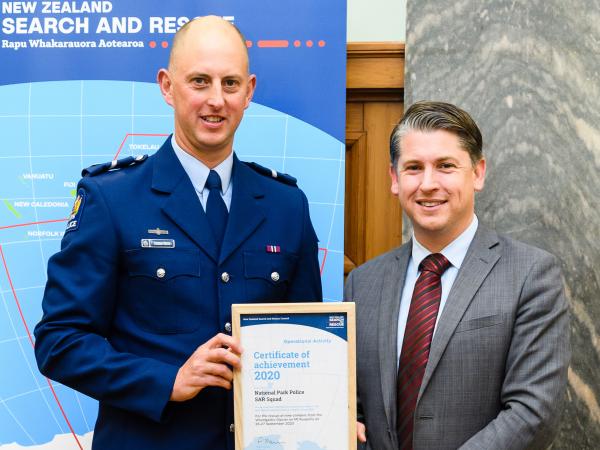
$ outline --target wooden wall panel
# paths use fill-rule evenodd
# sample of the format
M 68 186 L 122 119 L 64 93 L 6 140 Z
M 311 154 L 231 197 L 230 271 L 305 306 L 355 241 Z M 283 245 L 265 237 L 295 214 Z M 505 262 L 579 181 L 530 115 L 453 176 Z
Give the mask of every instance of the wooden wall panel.
M 402 115 L 403 107 L 402 103 L 388 102 L 375 102 L 365 104 L 365 112 L 364 121 L 370 144 L 367 154 L 366 178 L 368 182 L 366 186 L 367 205 L 366 212 L 365 256 L 367 260 L 379 255 L 401 244 L 401 211 L 397 197 L 393 196 L 390 191 L 391 180 L 388 174 L 389 168 L 389 138 L 391 131 Z
M 348 43 L 346 131 L 346 187 L 345 214 L 345 273 L 368 260 L 401 244 L 401 213 L 398 201 L 390 192 L 388 144 L 390 132 L 403 113 L 404 45 L 400 43 Z
M 347 72 L 347 89 L 390 89 L 399 88 L 403 89 L 404 83 L 404 45 L 400 43 L 386 42 L 379 43 L 348 43 Z

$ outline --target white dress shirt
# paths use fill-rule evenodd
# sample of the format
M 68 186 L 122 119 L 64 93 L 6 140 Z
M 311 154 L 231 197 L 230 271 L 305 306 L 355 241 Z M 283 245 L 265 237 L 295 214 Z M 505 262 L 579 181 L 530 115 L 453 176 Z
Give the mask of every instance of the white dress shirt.
M 464 232 L 460 235 L 440 252 L 446 257 L 451 264 L 443 274 L 441 278 L 442 289 L 440 305 L 437 318 L 434 329 L 434 334 L 450 291 L 478 227 L 478 218 L 474 215 L 471 223 Z M 432 253 L 424 247 L 418 242 L 413 233 L 412 240 L 412 254 L 408 264 L 404 285 L 401 296 L 398 320 L 397 357 L 398 364 L 401 351 L 413 292 L 415 284 L 420 273 L 418 268 L 423 259 Z
M 176 155 L 190 179 L 192 183 L 204 210 L 206 211 L 206 204 L 209 191 L 205 186 L 210 170 L 207 166 L 181 148 L 177 143 L 174 134 L 171 139 L 171 143 Z M 221 195 L 229 212 L 232 195 L 232 182 L 231 178 L 233 165 L 233 152 L 231 152 L 228 157 L 217 166 L 211 169 L 216 171 L 220 177 L 222 186 Z

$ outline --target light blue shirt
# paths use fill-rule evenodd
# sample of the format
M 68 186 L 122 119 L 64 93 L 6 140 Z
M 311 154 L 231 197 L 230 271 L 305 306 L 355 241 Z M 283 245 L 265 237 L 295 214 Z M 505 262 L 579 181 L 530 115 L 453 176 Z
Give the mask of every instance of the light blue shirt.
M 450 291 L 478 227 L 478 220 L 475 214 L 473 220 L 466 230 L 440 252 L 447 258 L 451 265 L 444 273 L 441 278 L 442 289 L 440 305 L 437 318 L 440 318 Z M 432 253 L 420 244 L 413 235 L 412 240 L 412 254 L 408 264 L 404 286 L 402 291 L 398 322 L 397 355 L 398 364 L 401 351 L 410 305 L 415 284 L 420 273 L 418 268 L 423 259 Z M 434 334 L 437 327 L 439 320 L 435 321 Z
M 177 143 L 174 134 L 171 139 L 171 143 L 176 155 L 192 183 L 204 210 L 206 211 L 206 204 L 209 192 L 205 186 L 210 170 L 207 166 L 181 148 Z M 218 173 L 221 180 L 222 188 L 221 195 L 229 212 L 232 195 L 232 182 L 231 178 L 233 163 L 233 152 L 231 152 L 228 157 L 217 166 L 212 169 Z

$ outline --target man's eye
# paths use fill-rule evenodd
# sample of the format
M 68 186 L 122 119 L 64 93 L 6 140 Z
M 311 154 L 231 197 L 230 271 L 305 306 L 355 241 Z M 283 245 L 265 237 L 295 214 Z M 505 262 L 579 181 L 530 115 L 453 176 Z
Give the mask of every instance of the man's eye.
M 237 80 L 230 79 L 226 79 L 228 80 L 224 80 L 224 83 L 225 87 L 231 88 L 236 87 L 240 84 L 239 83 Z
M 451 169 L 456 168 L 456 165 L 453 163 L 445 162 L 447 163 L 442 163 L 438 166 L 442 169 Z
M 405 166 L 404 169 L 406 171 L 415 171 L 420 170 L 420 166 L 418 165 L 407 165 L 409 166 Z
M 199 85 L 203 85 L 207 84 L 207 80 L 205 78 L 197 77 L 199 78 L 195 78 L 192 80 L 194 84 Z

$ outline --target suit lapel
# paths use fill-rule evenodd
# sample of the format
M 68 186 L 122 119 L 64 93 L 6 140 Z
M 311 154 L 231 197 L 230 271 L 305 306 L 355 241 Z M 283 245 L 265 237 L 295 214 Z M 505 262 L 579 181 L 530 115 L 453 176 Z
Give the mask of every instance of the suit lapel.
M 224 238 L 219 259 L 220 263 L 224 262 L 248 237 L 265 219 L 265 214 L 260 200 L 264 197 L 264 188 L 260 182 L 261 175 L 257 174 L 238 159 L 234 153 L 234 160 L 232 176 L 233 184 L 232 198 L 227 227 Z
M 153 171 L 152 189 L 169 194 L 161 210 L 191 239 L 209 255 L 214 261 L 218 261 L 218 250 L 208 220 L 192 184 L 171 146 L 171 138 L 168 138 L 156 155 Z
M 395 260 L 387 268 L 382 283 L 381 299 L 379 305 L 379 322 L 378 329 L 380 370 L 382 386 L 383 401 L 390 429 L 395 429 L 396 406 L 397 350 L 398 317 L 400 305 L 401 289 L 404 284 L 408 262 L 411 254 L 412 242 L 410 241 L 398 249 L 395 254 Z
M 474 297 L 477 291 L 500 257 L 497 247 L 498 239 L 494 232 L 486 230 L 480 225 L 476 233 L 450 292 L 441 315 L 438 319 L 439 323 L 432 342 L 429 357 L 419 395 L 420 398 L 439 362 L 458 324 Z

